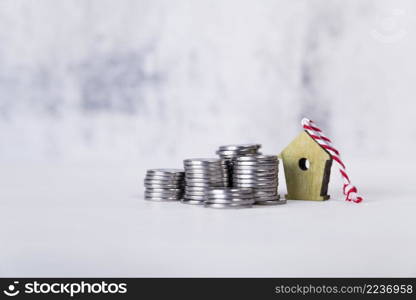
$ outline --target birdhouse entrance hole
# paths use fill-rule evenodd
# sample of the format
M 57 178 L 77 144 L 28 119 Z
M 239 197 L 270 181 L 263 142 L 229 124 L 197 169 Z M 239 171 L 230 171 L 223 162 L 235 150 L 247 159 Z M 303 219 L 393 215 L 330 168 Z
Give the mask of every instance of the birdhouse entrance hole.
M 310 165 L 310 164 L 309 160 L 305 158 L 301 158 L 298 163 L 299 166 L 301 170 L 305 171 L 309 169 Z

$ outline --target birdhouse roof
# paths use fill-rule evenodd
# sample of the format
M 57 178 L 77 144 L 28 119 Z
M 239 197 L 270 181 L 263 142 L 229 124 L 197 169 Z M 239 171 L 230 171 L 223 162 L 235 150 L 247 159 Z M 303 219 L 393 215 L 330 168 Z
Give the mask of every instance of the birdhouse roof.
M 308 156 L 312 155 L 326 160 L 333 160 L 329 152 L 315 141 L 306 131 L 302 131 L 291 143 L 284 148 L 280 155 L 283 159 L 285 155 L 290 155 L 301 156 L 299 155 Z

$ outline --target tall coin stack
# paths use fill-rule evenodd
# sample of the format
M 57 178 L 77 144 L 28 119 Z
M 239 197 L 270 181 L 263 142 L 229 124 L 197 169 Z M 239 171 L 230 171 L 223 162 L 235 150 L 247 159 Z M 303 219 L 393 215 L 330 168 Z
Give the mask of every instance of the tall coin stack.
M 207 193 L 210 188 L 221 187 L 225 187 L 228 182 L 227 164 L 222 159 L 208 158 L 203 158 L 201 159 L 188 159 L 184 160 L 185 176 L 185 194 L 182 202 L 188 204 L 204 204 L 204 202 L 207 197 Z
M 251 207 L 254 203 L 254 196 L 252 188 L 237 188 L 239 189 L 225 187 L 227 188 L 214 188 L 210 189 L 207 193 L 207 197 L 205 201 L 205 207 L 218 208 L 246 208 Z
M 238 157 L 234 160 L 233 181 L 235 187 L 240 188 L 252 188 L 254 192 L 255 202 L 257 204 L 270 205 L 286 203 L 286 200 L 280 200 L 277 189 L 278 189 L 278 163 L 279 165 L 278 157 L 274 155 L 258 155 L 256 156 L 244 156 Z
M 244 156 L 258 155 L 261 154 L 258 150 L 261 148 L 261 144 L 242 144 L 238 145 L 228 145 L 220 146 L 216 153 L 222 159 L 226 162 L 229 178 L 228 186 L 232 188 L 233 184 L 232 180 L 233 178 L 232 174 L 233 172 L 233 162 L 237 157 Z
M 147 171 L 146 176 L 144 181 L 145 191 L 145 199 L 155 201 L 178 201 L 182 199 L 184 192 L 184 180 L 185 176 L 184 170 L 178 169 L 151 169 Z

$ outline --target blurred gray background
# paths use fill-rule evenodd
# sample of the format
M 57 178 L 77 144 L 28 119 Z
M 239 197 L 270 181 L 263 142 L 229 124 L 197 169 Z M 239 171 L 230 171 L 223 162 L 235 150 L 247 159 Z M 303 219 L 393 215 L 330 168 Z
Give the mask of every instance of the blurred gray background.
M 255 1 L 233 0 L 112 0 L 36 0 L 0 0 L 0 212 L 0 276 L 274 276 L 416 276 L 415 194 L 413 153 L 416 135 L 414 120 L 416 85 L 416 2 L 411 0 L 263 0 Z M 148 167 L 181 167 L 183 158 L 213 156 L 220 144 L 257 142 L 263 144 L 263 153 L 278 154 L 301 130 L 301 117 L 309 117 L 324 129 L 341 151 L 353 182 L 364 196 L 364 203 L 357 205 L 343 201 L 341 178 L 334 167 L 329 190 L 332 200 L 325 202 L 289 201 L 287 205 L 234 211 L 212 210 L 176 203 L 156 203 L 143 200 L 143 178 Z M 285 194 L 284 175 L 280 172 L 279 194 Z
M 4 161 L 61 160 L 136 160 L 139 164 L 153 158 L 166 163 L 188 157 L 213 154 L 219 144 L 241 142 L 261 142 L 268 153 L 278 153 L 300 131 L 300 121 L 303 116 L 313 119 L 326 130 L 346 156 L 382 157 L 410 152 L 416 132 L 413 120 L 416 69 L 414 56 L 416 52 L 414 1 L 329 1 L 325 0 L 299 1 L 232 1 L 148 1 L 144 0 L 98 1 L 14 1 L 0 1 L 0 158 Z

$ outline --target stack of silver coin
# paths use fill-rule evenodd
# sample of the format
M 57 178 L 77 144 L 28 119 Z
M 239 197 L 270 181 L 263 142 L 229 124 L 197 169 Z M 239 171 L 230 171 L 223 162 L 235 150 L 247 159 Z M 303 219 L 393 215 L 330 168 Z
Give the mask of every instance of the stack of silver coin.
M 234 160 L 233 179 L 234 186 L 240 188 L 252 188 L 254 192 L 255 202 L 257 204 L 267 205 L 282 204 L 286 202 L 285 200 L 280 200 L 277 189 L 278 189 L 278 166 L 279 164 L 278 157 L 274 155 L 258 155 L 254 156 L 244 156 L 238 157 Z
M 146 176 L 144 181 L 145 191 L 145 199 L 155 201 L 178 201 L 182 199 L 184 192 L 185 179 L 185 175 L 184 170 L 178 169 L 151 169 L 147 171 Z
M 225 187 L 228 182 L 228 176 L 227 165 L 223 160 L 214 158 L 199 158 L 195 159 L 188 159 L 184 160 L 185 176 L 185 194 L 182 202 L 188 204 L 203 204 L 207 196 L 207 192 L 210 188 L 217 187 Z
M 262 153 L 258 151 L 262 146 L 259 144 L 237 144 L 235 145 L 226 145 L 220 146 L 216 153 L 222 159 L 226 162 L 229 175 L 229 179 L 228 186 L 232 187 L 233 185 L 232 179 L 233 167 L 233 162 L 237 157 L 244 156 L 258 155 Z
M 249 188 L 226 188 L 214 188 L 210 189 L 207 193 L 207 197 L 205 201 L 205 207 L 218 208 L 247 208 L 251 207 L 254 203 L 254 196 L 253 189 Z

